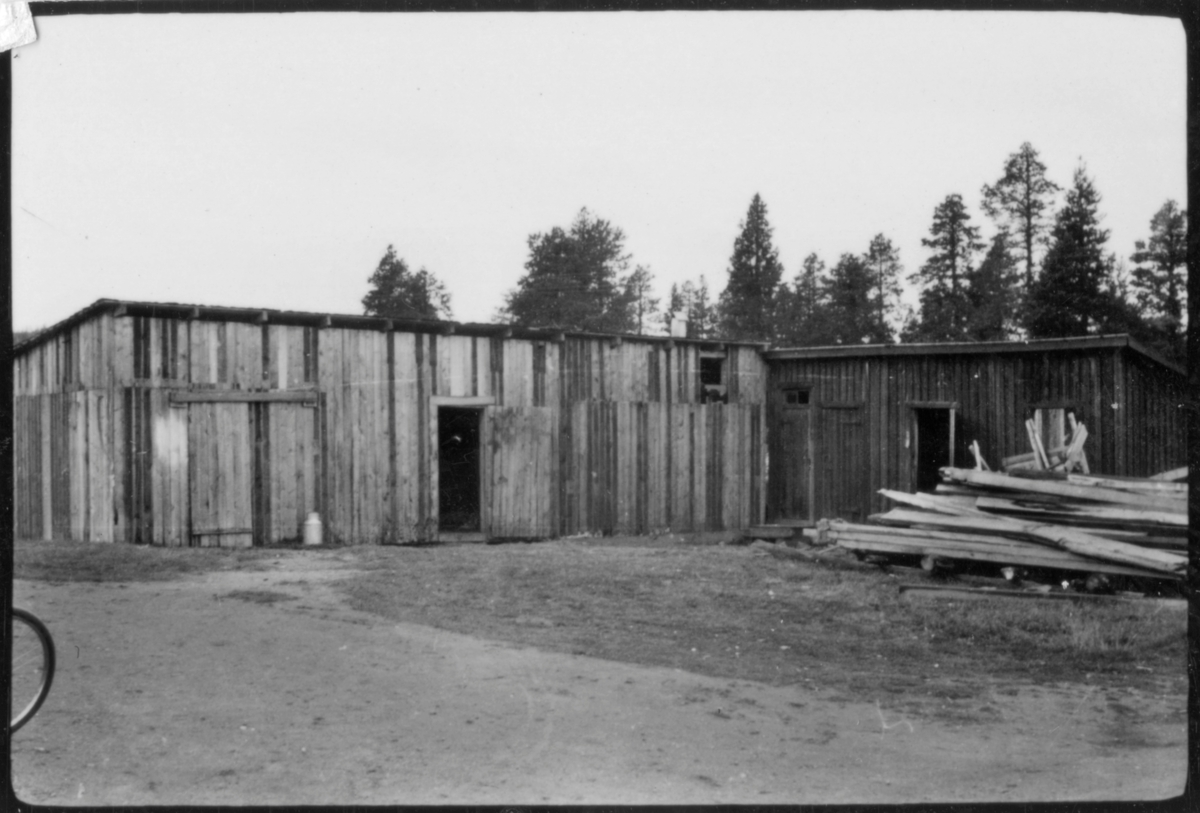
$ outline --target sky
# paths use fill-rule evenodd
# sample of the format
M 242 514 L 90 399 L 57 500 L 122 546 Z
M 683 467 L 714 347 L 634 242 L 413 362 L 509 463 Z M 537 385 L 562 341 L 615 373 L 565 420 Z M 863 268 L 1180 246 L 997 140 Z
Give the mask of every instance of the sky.
M 1110 251 L 1127 258 L 1167 198 L 1186 206 L 1186 37 L 1178 20 L 1111 14 L 833 11 L 697 13 L 79 15 L 36 19 L 39 41 L 16 50 L 13 61 L 13 327 L 23 331 L 53 324 L 100 298 L 360 314 L 368 280 L 390 243 L 414 270 L 424 266 L 446 283 L 458 321 L 490 321 L 524 271 L 529 235 L 569 224 L 583 206 L 623 230 L 632 263 L 650 267 L 659 293 L 702 274 L 715 294 L 724 288 L 732 246 L 754 194 L 762 195 L 787 280 L 814 251 L 832 266 L 842 253 L 862 253 L 880 232 L 897 244 L 907 274 L 921 267 L 934 208 L 949 194 L 959 193 L 987 238 L 995 229 L 980 209 L 980 188 L 999 179 L 1006 158 L 1027 141 L 1038 150 L 1052 180 L 1066 188 L 1082 160 L 1100 192 Z

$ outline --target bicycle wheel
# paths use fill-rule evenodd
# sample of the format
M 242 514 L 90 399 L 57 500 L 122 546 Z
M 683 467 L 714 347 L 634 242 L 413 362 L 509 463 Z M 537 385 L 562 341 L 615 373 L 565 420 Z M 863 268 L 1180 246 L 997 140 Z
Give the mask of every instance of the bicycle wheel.
M 10 692 L 11 708 L 11 734 L 31 719 L 48 695 L 55 670 L 55 652 L 52 638 L 47 628 L 39 619 L 27 611 L 14 608 L 12 614 L 12 650 Z

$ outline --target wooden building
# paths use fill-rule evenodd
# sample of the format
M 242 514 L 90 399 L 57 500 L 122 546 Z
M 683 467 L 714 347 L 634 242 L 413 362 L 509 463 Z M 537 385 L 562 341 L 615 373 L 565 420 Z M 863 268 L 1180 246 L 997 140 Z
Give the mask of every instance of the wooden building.
M 208 546 L 239 546 L 295 540 L 310 512 L 320 514 L 326 540 L 347 543 L 395 543 L 444 539 L 532 538 L 583 533 L 634 533 L 734 529 L 760 522 L 765 507 L 766 371 L 761 346 L 633 336 L 604 336 L 506 327 L 260 310 L 102 300 L 14 348 L 14 520 L 17 537 Z
M 768 520 L 805 524 L 823 517 L 860 521 L 887 506 L 877 490 L 884 488 L 910 492 L 935 488 L 941 465 L 975 466 L 968 445 L 977 440 L 985 459 L 997 467 L 1002 458 L 1030 451 L 1024 421 L 1036 419 L 1047 449 L 1061 444 L 1072 416 L 1090 430 L 1085 449 L 1092 471 L 1140 477 L 1185 464 L 1185 372 L 1125 335 L 1015 342 L 848 346 L 767 351 L 769 450 Z

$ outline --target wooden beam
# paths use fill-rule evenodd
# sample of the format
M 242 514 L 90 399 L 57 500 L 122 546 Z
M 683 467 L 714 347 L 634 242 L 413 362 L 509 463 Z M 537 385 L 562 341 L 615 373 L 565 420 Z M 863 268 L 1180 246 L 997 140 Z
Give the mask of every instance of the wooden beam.
M 262 309 L 255 318 L 255 322 L 259 324 L 266 324 L 269 320 L 269 316 L 268 311 Z
M 1079 485 L 1057 480 L 1046 480 L 1019 478 L 993 472 L 981 472 L 944 466 L 940 471 L 943 478 L 988 487 L 1037 493 L 1095 502 L 1103 502 L 1130 505 L 1143 509 L 1150 508 L 1175 512 L 1186 512 L 1186 501 L 1166 496 L 1130 492 L 1116 489 Z
M 1050 505 L 986 496 L 978 496 L 975 503 L 978 508 L 996 513 L 1013 513 L 1027 515 L 1031 518 L 1043 518 L 1051 523 L 1068 519 L 1095 524 L 1102 523 L 1107 526 L 1134 524 L 1138 526 L 1164 526 L 1186 528 L 1188 524 L 1188 516 L 1170 512 L 1143 511 L 1131 508 L 1075 504 L 1058 504 Z
M 1188 467 L 1184 466 L 1152 475 L 1149 479 L 1159 481 L 1176 481 L 1187 480 L 1188 476 Z
M 841 547 L 851 550 L 938 557 L 987 562 L 999 565 L 1015 565 L 1158 578 L 1164 577 L 1156 571 L 1095 560 L 1063 550 L 991 535 L 859 525 L 833 521 L 827 535 Z
M 1188 484 L 1165 481 L 1145 479 L 1130 480 L 1078 474 L 1068 474 L 1067 482 L 1080 485 L 1095 486 L 1131 491 L 1148 492 L 1163 495 L 1175 495 L 1182 499 L 1186 497 L 1188 490 Z
M 873 520 L 887 524 L 916 525 L 1007 535 L 1015 535 L 1047 543 L 1070 552 L 1111 562 L 1145 568 L 1175 575 L 1183 575 L 1188 559 L 1181 555 L 1137 546 L 1095 536 L 1075 528 L 1026 522 L 997 515 L 976 516 L 971 514 L 951 516 L 928 512 L 895 509 L 885 514 L 871 516 Z
M 440 406 L 455 407 L 476 407 L 491 406 L 495 405 L 496 401 L 494 396 L 430 396 L 430 405 L 435 408 Z
M 326 316 L 321 317 L 317 327 L 324 328 L 330 328 L 332 325 L 332 321 L 330 316 L 326 315 Z
M 169 404 L 210 403 L 275 402 L 300 403 L 317 403 L 317 392 L 313 390 L 239 391 L 241 390 L 193 390 L 191 391 L 172 391 L 169 395 Z

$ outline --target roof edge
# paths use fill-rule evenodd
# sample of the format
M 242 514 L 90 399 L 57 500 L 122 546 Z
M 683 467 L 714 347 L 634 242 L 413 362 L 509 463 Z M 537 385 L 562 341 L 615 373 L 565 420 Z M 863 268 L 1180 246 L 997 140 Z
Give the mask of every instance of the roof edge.
M 1102 335 L 1005 341 L 854 345 L 841 345 L 771 349 L 764 353 L 764 359 L 772 360 L 933 355 L 978 354 L 1000 352 L 1020 353 L 1103 348 L 1128 348 L 1169 369 L 1184 376 L 1187 372 L 1179 365 L 1167 359 L 1156 351 L 1127 334 L 1100 334 Z
M 247 307 L 210 306 L 179 303 L 160 303 L 102 298 L 12 347 L 12 355 L 16 357 L 50 340 L 83 322 L 105 312 L 121 315 L 256 323 L 372 330 L 395 330 L 401 332 L 466 335 L 554 341 L 570 338 L 685 344 L 690 345 L 752 347 L 762 352 L 767 349 L 766 343 L 712 338 L 702 339 L 626 333 L 597 333 L 569 330 L 552 326 L 532 327 L 501 323 L 467 323 L 445 320 L 401 319 L 374 316 L 297 311 Z

